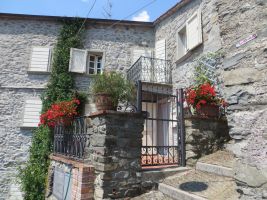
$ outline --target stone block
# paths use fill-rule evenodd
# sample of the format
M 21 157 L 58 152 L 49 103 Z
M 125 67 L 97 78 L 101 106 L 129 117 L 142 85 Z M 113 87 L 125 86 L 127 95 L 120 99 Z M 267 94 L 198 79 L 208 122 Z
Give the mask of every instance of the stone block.
M 240 68 L 229 71 L 224 71 L 223 73 L 223 77 L 225 86 L 237 85 L 244 84 L 253 83 L 262 80 L 262 79 L 264 76 L 264 74 L 262 72 L 252 68 L 244 67 L 242 68 Z
M 249 186 L 250 187 L 260 187 L 265 184 L 267 184 L 267 167 L 263 168 L 258 168 L 254 166 L 249 165 L 240 161 L 238 161 L 237 163 L 236 161 L 236 166 L 234 167 L 235 171 L 235 178 L 236 180 Z

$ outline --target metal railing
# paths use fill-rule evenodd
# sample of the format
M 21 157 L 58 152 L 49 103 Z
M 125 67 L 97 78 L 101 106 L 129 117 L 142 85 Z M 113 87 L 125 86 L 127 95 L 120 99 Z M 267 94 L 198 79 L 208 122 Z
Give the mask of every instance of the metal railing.
M 176 90 L 176 94 L 171 93 L 172 89 L 169 85 L 161 86 L 158 84 L 149 84 L 138 81 L 137 98 L 137 111 L 147 111 L 147 116 L 145 120 L 142 142 L 141 157 L 141 165 L 144 167 L 148 166 L 167 165 L 174 165 L 185 166 L 185 137 L 184 114 L 183 104 L 184 94 L 183 90 L 181 89 Z M 163 90 L 165 87 L 165 93 Z
M 127 79 L 132 81 L 134 82 L 138 81 L 154 83 L 170 84 L 172 83 L 171 74 L 171 65 L 169 60 L 158 59 L 154 58 L 144 57 L 140 57 L 131 67 L 127 72 Z
M 80 118 L 76 118 L 72 121 L 66 125 L 66 123 L 58 123 L 54 128 L 54 142 L 53 149 L 55 154 L 59 154 L 78 159 L 83 159 L 85 150 L 86 143 L 88 139 L 87 130 L 86 118 L 84 117 L 78 117 Z

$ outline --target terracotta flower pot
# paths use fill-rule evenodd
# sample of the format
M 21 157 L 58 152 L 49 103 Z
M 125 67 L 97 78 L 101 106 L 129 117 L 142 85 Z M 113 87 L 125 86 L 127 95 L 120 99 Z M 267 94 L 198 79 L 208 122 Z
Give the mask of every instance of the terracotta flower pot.
M 116 106 L 114 106 L 114 104 L 110 95 L 105 93 L 100 93 L 95 95 L 95 104 L 98 111 L 111 110 L 116 110 Z
M 206 105 L 201 105 L 201 107 L 200 108 L 196 110 L 197 115 L 201 116 L 202 117 L 206 117 L 215 118 L 219 117 L 219 107 L 220 106 L 216 105 L 204 104 Z

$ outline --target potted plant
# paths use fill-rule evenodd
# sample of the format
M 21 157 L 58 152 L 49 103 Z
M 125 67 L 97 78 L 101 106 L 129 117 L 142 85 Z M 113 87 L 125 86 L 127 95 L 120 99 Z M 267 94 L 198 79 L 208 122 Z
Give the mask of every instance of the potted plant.
M 220 107 L 224 107 L 228 106 L 224 99 L 217 96 L 216 94 L 215 87 L 208 82 L 195 86 L 193 86 L 186 90 L 186 94 L 185 98 L 188 105 L 193 107 L 193 108 L 196 112 L 196 114 L 202 117 L 219 117 L 219 115 Z
M 93 82 L 91 87 L 92 93 L 94 96 L 94 100 L 98 111 L 107 110 L 116 110 L 119 102 L 132 100 L 134 92 L 134 85 L 127 80 L 122 76 L 122 74 L 114 72 L 104 72 L 104 73 L 96 75 Z

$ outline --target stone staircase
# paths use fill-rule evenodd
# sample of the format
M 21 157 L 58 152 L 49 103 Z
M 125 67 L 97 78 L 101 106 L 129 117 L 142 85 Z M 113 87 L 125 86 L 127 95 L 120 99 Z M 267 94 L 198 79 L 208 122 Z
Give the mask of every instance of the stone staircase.
M 161 181 L 158 185 L 158 191 L 153 191 L 145 194 L 141 197 L 135 199 L 162 199 L 191 200 L 235 200 L 239 198 L 239 195 L 236 190 L 236 184 L 233 178 L 234 173 L 233 172 L 234 156 L 230 152 L 226 151 L 219 151 L 215 153 L 204 157 L 199 160 L 196 165 L 195 169 L 191 169 L 172 176 L 167 177 Z

